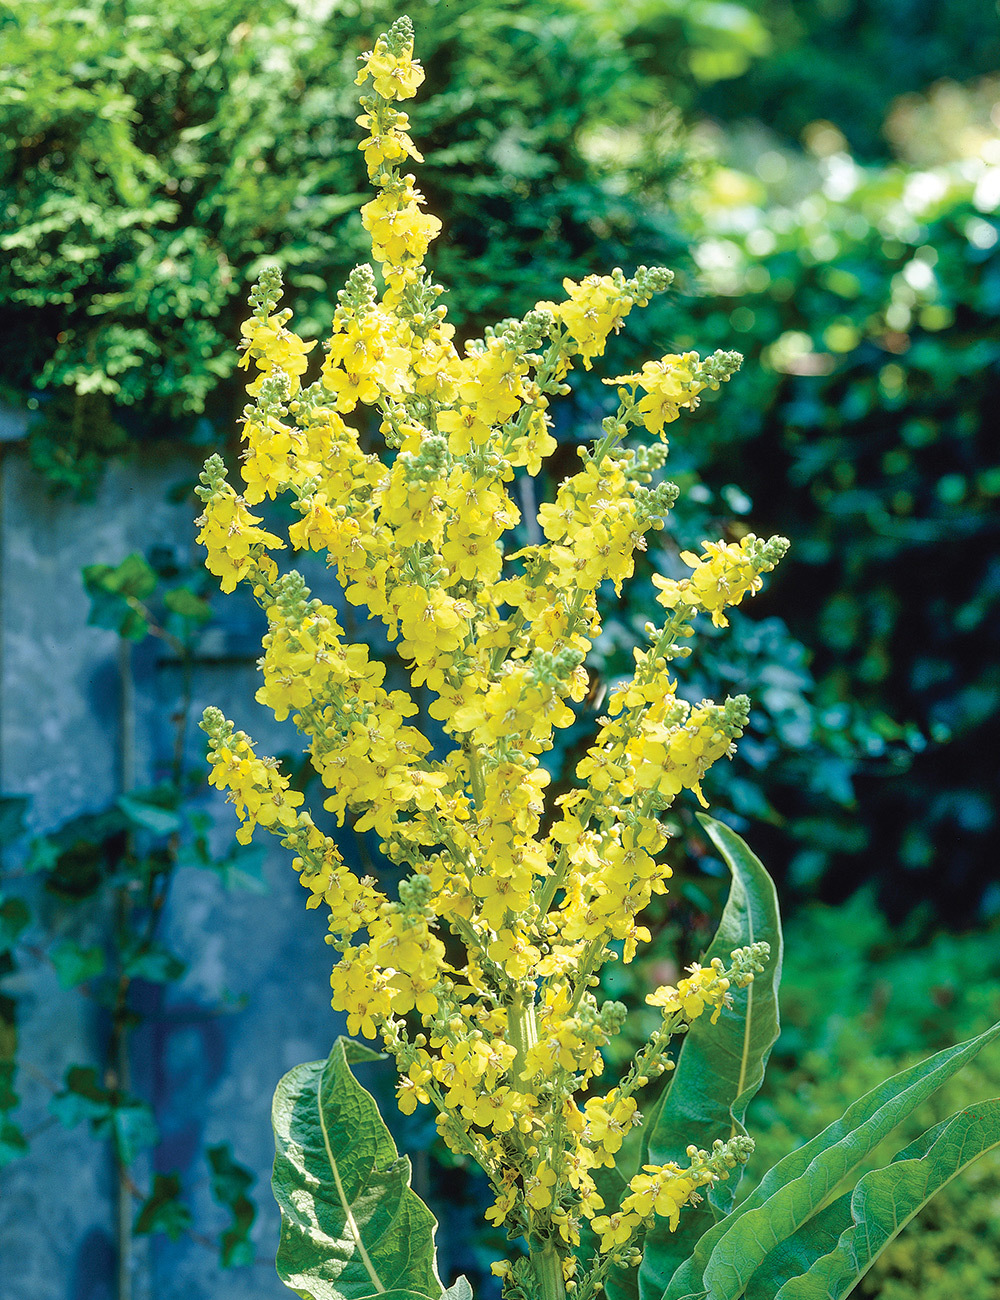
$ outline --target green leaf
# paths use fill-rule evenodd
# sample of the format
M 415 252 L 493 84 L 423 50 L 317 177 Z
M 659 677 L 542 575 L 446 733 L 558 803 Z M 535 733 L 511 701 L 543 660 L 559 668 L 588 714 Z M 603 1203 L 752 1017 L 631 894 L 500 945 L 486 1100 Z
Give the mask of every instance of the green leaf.
M 148 1104 L 133 1098 L 127 1098 L 114 1106 L 111 1114 L 112 1130 L 116 1149 L 123 1164 L 129 1165 L 134 1161 L 140 1150 L 149 1149 L 157 1143 L 159 1136 L 158 1130 L 152 1110 Z
M 126 557 L 118 566 L 100 565 L 85 566 L 82 571 L 85 586 L 89 594 L 104 592 L 144 600 L 156 589 L 157 576 L 155 571 L 140 553 L 136 552 Z
M 153 983 L 168 983 L 179 978 L 187 969 L 186 963 L 161 944 L 153 942 L 131 952 L 123 953 L 123 973 L 129 977 L 143 979 Z
M 84 947 L 71 940 L 66 940 L 50 949 L 49 958 L 56 972 L 60 984 L 63 989 L 70 989 L 102 974 L 106 966 L 106 958 L 103 949 L 99 946 Z
M 190 1210 L 180 1199 L 180 1177 L 176 1174 L 167 1175 L 156 1173 L 151 1194 L 143 1203 L 135 1220 L 133 1231 L 135 1235 L 146 1235 L 163 1232 L 174 1241 L 179 1239 L 191 1224 L 192 1218 Z
M 348 1054 L 370 1058 L 377 1054 L 341 1038 L 336 1041 L 327 1061 L 308 1062 L 290 1071 L 277 1086 L 273 1109 L 276 1155 L 272 1185 L 283 1218 L 276 1264 L 281 1280 L 305 1300 L 361 1300 L 378 1295 L 384 1300 L 409 1300 L 415 1296 L 437 1300 L 443 1289 L 436 1273 L 434 1242 L 435 1219 L 409 1186 L 410 1162 L 399 1155 L 371 1096 L 356 1082 L 348 1067 Z
M 5 897 L 0 894 L 0 954 L 13 947 L 21 934 L 30 922 L 31 914 L 27 902 L 16 896 Z
M 473 1293 L 471 1285 L 463 1274 L 448 1288 L 443 1293 L 442 1300 L 473 1300 Z
M 888 1167 L 872 1171 L 860 1179 L 851 1197 L 834 1204 L 849 1200 L 851 1224 L 843 1231 L 834 1249 L 816 1259 L 806 1274 L 791 1278 L 776 1291 L 770 1291 L 776 1300 L 843 1300 L 866 1274 L 881 1253 L 937 1192 L 953 1180 L 981 1156 L 1000 1145 L 1000 1100 L 994 1099 L 969 1107 L 933 1127 L 897 1155 Z
M 165 591 L 163 598 L 165 606 L 172 612 L 186 619 L 201 623 L 208 621 L 212 616 L 211 606 L 187 587 L 180 587 Z
M 732 887 L 716 934 L 704 958 L 706 963 L 717 957 L 726 962 L 733 949 L 763 940 L 771 944 L 771 954 L 765 969 L 745 990 L 733 990 L 733 1007 L 724 1009 L 715 1025 L 707 1014 L 692 1022 L 663 1101 L 645 1135 L 641 1164 L 686 1163 L 686 1148 L 691 1144 L 710 1151 L 713 1141 L 746 1134 L 744 1119 L 749 1102 L 761 1086 L 768 1057 L 779 1032 L 778 995 L 782 961 L 782 931 L 775 887 L 765 868 L 740 837 L 721 822 L 699 814 L 699 819 L 732 872 Z M 717 1186 L 702 1204 L 685 1209 L 676 1232 L 670 1232 L 665 1221 L 658 1218 L 646 1236 L 643 1257 L 638 1273 L 638 1294 L 645 1300 L 658 1300 L 678 1266 L 687 1259 L 701 1235 L 731 1209 L 738 1181 L 736 1176 Z M 626 1297 L 619 1283 L 610 1300 Z
M 23 834 L 25 829 L 25 814 L 29 801 L 28 796 L 0 796 L 0 844 L 11 844 Z
M 14 1160 L 26 1154 L 29 1148 L 28 1142 L 20 1128 L 4 1116 L 0 1121 L 0 1169 Z
M 142 602 L 154 591 L 157 584 L 157 574 L 140 554 L 136 553 L 126 558 L 119 566 L 99 565 L 85 566 L 82 571 L 84 586 L 92 602 L 87 624 L 113 630 L 125 639 L 139 641 L 148 633 L 149 625 Z
M 60 855 L 60 848 L 54 839 L 44 837 L 38 837 L 32 841 L 24 865 L 24 871 L 28 873 L 49 872 L 57 866 Z
M 661 1300 L 684 1300 L 707 1293 L 715 1300 L 733 1300 L 742 1295 L 753 1273 L 767 1255 L 828 1204 L 832 1192 L 862 1164 L 874 1147 L 939 1087 L 1000 1034 L 1000 1022 L 977 1037 L 934 1055 L 889 1079 L 852 1104 L 844 1115 L 812 1140 L 777 1162 L 750 1196 L 699 1240 L 691 1257 L 678 1267 Z
M 90 1066 L 70 1066 L 66 1073 L 65 1087 L 50 1100 L 49 1111 L 67 1127 L 72 1127 L 84 1120 L 88 1120 L 95 1135 L 111 1138 L 123 1164 L 131 1164 L 140 1150 L 154 1146 L 158 1139 L 158 1132 L 152 1110 L 148 1104 L 134 1097 L 124 1096 L 102 1086 L 98 1081 L 96 1068 Z
M 252 1173 L 233 1159 L 230 1144 L 225 1143 L 214 1147 L 206 1148 L 206 1154 L 212 1171 L 211 1182 L 211 1193 L 216 1203 L 225 1206 L 232 1206 L 233 1202 L 248 1191 L 256 1180 Z
M 256 1207 L 249 1198 L 243 1197 L 233 1204 L 232 1211 L 233 1221 L 220 1235 L 220 1263 L 223 1268 L 247 1267 L 255 1262 L 254 1245 L 249 1235 L 256 1217 Z
M 158 836 L 166 836 L 179 830 L 183 824 L 182 819 L 176 811 L 129 796 L 121 796 L 116 803 L 132 824 L 141 829 L 147 830 Z
M 231 1223 L 220 1235 L 220 1262 L 224 1268 L 243 1266 L 254 1263 L 254 1250 L 249 1235 L 256 1216 L 256 1207 L 247 1194 L 255 1181 L 254 1175 L 233 1160 L 229 1143 L 207 1148 L 206 1153 L 212 1171 L 211 1190 L 213 1199 L 231 1212 Z
M 112 1109 L 112 1098 L 110 1092 L 98 1083 L 96 1068 L 89 1066 L 72 1066 L 67 1069 L 64 1089 L 51 1098 L 48 1109 L 65 1127 L 72 1127 L 86 1119 L 96 1125 L 109 1120 Z
M 746 1292 L 746 1300 L 773 1300 L 783 1282 L 807 1271 L 815 1260 L 835 1246 L 844 1227 L 850 1220 L 849 1208 L 851 1193 L 848 1192 L 823 1208 L 790 1237 L 779 1243 L 768 1255 L 761 1267 L 751 1279 Z

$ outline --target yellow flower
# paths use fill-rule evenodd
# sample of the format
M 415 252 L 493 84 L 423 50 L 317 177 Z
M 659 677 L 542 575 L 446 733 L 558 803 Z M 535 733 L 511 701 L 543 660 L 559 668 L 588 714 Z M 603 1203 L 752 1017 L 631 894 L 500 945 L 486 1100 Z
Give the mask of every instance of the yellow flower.
M 386 38 L 380 38 L 373 51 L 362 56 L 364 63 L 355 80 L 357 85 L 362 85 L 370 75 L 376 93 L 386 99 L 402 100 L 413 97 L 425 78 L 424 71 L 419 62 L 412 59 L 412 42 L 397 53 L 391 53 Z

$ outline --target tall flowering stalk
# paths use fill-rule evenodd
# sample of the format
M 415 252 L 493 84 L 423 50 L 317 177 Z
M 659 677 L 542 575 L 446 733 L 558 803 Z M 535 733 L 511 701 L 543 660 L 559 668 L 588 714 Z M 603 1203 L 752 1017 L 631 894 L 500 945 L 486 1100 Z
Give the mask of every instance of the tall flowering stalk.
M 277 270 L 265 271 L 252 294 L 242 364 L 256 369 L 244 412 L 243 494 L 231 487 L 218 455 L 205 464 L 200 540 L 225 592 L 245 582 L 268 617 L 257 699 L 297 726 L 338 823 L 376 832 L 387 859 L 409 870 L 392 900 L 373 877 L 356 877 L 276 766 L 214 708 L 205 711 L 213 781 L 236 805 L 244 843 L 258 824 L 281 836 L 313 906 L 330 909 L 333 1007 L 347 1015 L 349 1033 L 380 1041 L 399 1067 L 399 1108 L 434 1107 L 443 1141 L 482 1166 L 496 1195 L 487 1217 L 527 1243 L 528 1260 L 495 1264 L 510 1297 L 598 1296 L 616 1266 L 634 1265 L 643 1236 L 660 1220 L 668 1232 L 752 1150 L 736 1121 L 708 1150 L 690 1144 L 684 1160 L 647 1161 L 608 1205 L 597 1186 L 641 1118 L 635 1093 L 672 1066 L 671 1042 L 702 1016 L 713 1022 L 767 960 L 767 943 L 748 943 L 648 995 L 663 1020 L 624 1076 L 609 1092 L 590 1089 L 626 1008 L 594 994 L 604 963 L 631 960 L 650 936 L 640 914 L 671 877 L 663 815 L 685 790 L 699 799 L 706 769 L 732 753 L 749 717 L 746 696 L 693 705 L 678 697 L 671 661 L 685 655 L 699 614 L 725 627 L 726 610 L 757 590 L 788 546 L 781 537 L 704 544 L 683 581 L 654 577 L 663 622 L 649 625 L 631 677 L 612 690 L 595 739 L 576 767 L 576 788 L 550 801 L 544 756 L 590 690 L 585 658 L 602 627 L 596 592 L 607 581 L 620 592 L 649 533 L 662 529 L 677 489 L 655 480 L 667 457 L 666 427 L 736 371 L 738 353 L 668 355 L 614 379 L 620 404 L 536 519 L 543 541 L 509 548 L 522 514 L 510 491 L 519 473 L 535 476 L 555 449 L 548 406 L 578 362 L 588 370 L 629 314 L 671 283 L 660 267 L 566 281 L 563 302 L 541 302 L 522 320 L 506 320 L 460 351 L 424 258 L 442 223 L 426 212 L 408 163 L 421 160 L 400 106 L 423 82 L 408 19 L 400 18 L 365 57 L 359 76 L 363 151 L 376 196 L 361 209 L 376 266 L 358 266 L 346 281 L 315 380 L 304 385 L 313 346 L 291 331 Z M 282 492 L 293 496 L 292 549 L 325 552 L 349 602 L 383 624 L 446 740 L 437 746 L 414 724 L 419 708 L 410 692 L 385 688 L 385 670 L 364 644 L 348 643 L 333 606 L 313 598 L 297 571 L 280 572 L 275 555 L 287 546 L 251 509 Z M 335 1256 L 364 1255 L 361 1289 L 309 1290 L 300 1271 L 287 1279 L 303 1295 L 368 1295 L 392 1291 L 364 1244 L 355 1215 L 347 1211 Z M 440 1284 L 404 1273 L 399 1295 L 439 1294 Z M 366 454 L 352 417 L 379 430 L 386 450 Z M 584 1222 L 597 1249 L 580 1251 Z

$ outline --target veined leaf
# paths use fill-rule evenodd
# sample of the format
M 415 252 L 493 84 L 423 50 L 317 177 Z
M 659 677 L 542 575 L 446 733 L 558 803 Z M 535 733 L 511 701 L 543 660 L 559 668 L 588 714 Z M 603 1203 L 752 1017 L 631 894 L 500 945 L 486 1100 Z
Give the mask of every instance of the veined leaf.
M 769 1253 L 827 1205 L 834 1190 L 861 1165 L 876 1145 L 939 1087 L 1000 1034 L 999 1023 L 970 1041 L 942 1051 L 889 1079 L 852 1104 L 842 1117 L 806 1144 L 782 1159 L 767 1173 L 758 1188 L 726 1218 L 712 1228 L 699 1240 L 691 1257 L 678 1267 L 661 1300 L 687 1300 L 708 1295 L 712 1300 L 734 1300 L 742 1296 L 753 1273 Z
M 896 1156 L 889 1166 L 870 1172 L 860 1179 L 849 1200 L 850 1226 L 846 1227 L 833 1249 L 815 1260 L 807 1273 L 789 1279 L 776 1291 L 768 1292 L 778 1300 L 843 1300 L 873 1265 L 877 1258 L 920 1210 L 941 1189 L 985 1153 L 1000 1146 L 1000 1100 L 994 1099 L 969 1107 L 930 1129 Z
M 710 1151 L 713 1141 L 747 1133 L 744 1123 L 747 1106 L 763 1082 L 767 1059 L 778 1035 L 778 991 L 782 960 L 782 931 L 775 887 L 765 868 L 740 837 L 722 823 L 699 814 L 700 821 L 732 872 L 732 887 L 717 932 L 704 960 L 709 963 L 716 956 L 727 962 L 732 950 L 762 940 L 770 943 L 771 953 L 765 970 L 745 990 L 733 990 L 733 1007 L 724 1009 L 714 1026 L 707 1014 L 692 1022 L 663 1101 L 643 1137 L 642 1163 L 686 1162 L 686 1149 L 691 1143 Z M 656 1220 L 646 1235 L 643 1259 L 638 1272 L 638 1295 L 644 1300 L 658 1300 L 678 1266 L 688 1258 L 699 1238 L 731 1208 L 738 1180 L 738 1170 L 729 1182 L 719 1184 L 701 1205 L 685 1207 L 677 1230 L 671 1234 L 664 1220 Z
M 746 1291 L 746 1300 L 774 1300 L 776 1293 L 783 1283 L 806 1272 L 818 1257 L 833 1249 L 846 1225 L 850 1222 L 850 1191 L 815 1214 L 795 1233 L 775 1247 L 751 1279 Z
M 443 1290 L 435 1269 L 434 1217 L 409 1186 L 410 1162 L 399 1155 L 371 1097 L 353 1078 L 347 1060 L 378 1056 L 343 1038 L 337 1040 L 327 1060 L 302 1064 L 283 1077 L 276 1090 L 273 1109 L 276 1153 L 272 1186 L 281 1211 L 282 1225 L 276 1265 L 281 1280 L 305 1300 L 439 1300 Z
M 473 1300 L 473 1294 L 471 1285 L 465 1276 L 461 1275 L 456 1280 L 443 1294 L 442 1300 Z

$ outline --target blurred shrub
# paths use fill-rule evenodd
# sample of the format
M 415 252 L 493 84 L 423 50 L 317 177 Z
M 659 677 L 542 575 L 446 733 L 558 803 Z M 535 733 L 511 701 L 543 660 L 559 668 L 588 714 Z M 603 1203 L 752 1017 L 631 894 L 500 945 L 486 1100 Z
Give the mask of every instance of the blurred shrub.
M 759 0 L 753 9 L 770 36 L 771 49 L 767 58 L 751 61 L 737 79 L 705 86 L 695 107 L 728 124 L 751 118 L 764 122 L 787 139 L 797 140 L 809 123 L 830 118 L 845 135 L 853 151 L 869 160 L 889 153 L 882 130 L 886 104 L 896 96 L 922 91 L 943 77 L 961 81 L 995 71 L 1000 65 L 1000 33 L 995 0 Z M 716 7 L 725 11 L 736 6 L 721 4 Z
M 848 1101 L 927 1054 L 979 1033 L 1000 1016 L 1000 942 L 996 928 L 957 936 L 941 935 L 927 941 L 916 922 L 907 934 L 894 933 L 874 908 L 871 896 L 861 892 L 846 908 L 809 907 L 789 925 L 782 993 L 782 1030 L 761 1092 L 753 1105 L 748 1123 L 758 1145 L 748 1172 L 763 1169 L 839 1117 Z M 1000 1161 L 994 1152 L 939 1194 L 878 1262 L 858 1292 L 885 1300 L 954 1300 L 992 1300 L 1000 1285 Z M 884 1163 L 901 1144 L 962 1107 L 1000 1091 L 1000 1050 L 993 1046 L 945 1086 L 871 1160 L 871 1167 Z
M 302 332 L 322 331 L 336 304 L 335 289 L 368 248 L 357 212 L 368 190 L 355 127 L 357 57 L 396 13 L 395 0 L 302 4 L 289 0 L 137 0 L 80 5 L 76 0 L 28 0 L 0 16 L 0 129 L 10 145 L 0 160 L 1 383 L 8 394 L 42 401 L 45 416 L 31 435 L 35 461 L 52 479 L 79 490 L 129 436 L 188 431 L 204 442 L 232 428 L 242 392 L 229 383 L 247 284 L 265 259 L 282 261 Z M 472 329 L 552 294 L 562 277 L 625 261 L 668 259 L 669 237 L 661 215 L 647 213 L 621 182 L 622 167 L 592 160 L 579 146 L 585 132 L 636 120 L 656 96 L 616 41 L 597 32 L 568 0 L 416 0 L 408 5 L 434 93 L 414 111 L 414 134 L 427 159 L 420 180 L 447 229 L 435 270 L 457 287 L 454 318 Z M 680 151 L 661 138 L 656 159 L 659 186 L 680 168 Z
M 708 406 L 683 452 L 722 498 L 739 482 L 756 529 L 793 537 L 794 549 L 761 609 L 779 608 L 795 638 L 815 649 L 808 667 L 818 680 L 819 717 L 831 738 L 857 733 L 863 753 L 852 779 L 856 806 L 824 811 L 789 788 L 772 794 L 787 827 L 761 854 L 778 863 L 790 833 L 799 846 L 791 866 L 793 882 L 806 887 L 823 876 L 827 898 L 844 897 L 864 879 L 878 875 L 882 901 L 897 914 L 922 896 L 934 898 L 944 919 L 968 918 L 994 880 L 1000 688 L 994 649 L 1000 629 L 1000 459 L 994 425 L 1000 354 L 996 320 L 1000 305 L 1000 139 L 995 130 L 979 156 L 924 170 L 899 165 L 864 170 L 843 152 L 834 152 L 803 179 L 801 161 L 773 150 L 767 169 L 790 197 L 779 203 L 759 178 L 721 168 L 705 188 L 695 253 L 708 294 L 689 299 L 690 323 L 674 322 L 674 346 L 738 346 L 748 355 L 744 372 L 732 382 L 725 407 Z
M 626 6 L 613 0 L 574 0 L 581 10 L 590 14 L 598 28 L 622 41 L 642 71 L 666 88 L 671 101 L 689 109 L 702 89 L 739 76 L 746 72 L 754 60 L 771 52 L 772 43 L 768 26 L 753 5 L 715 0 L 634 0 Z

